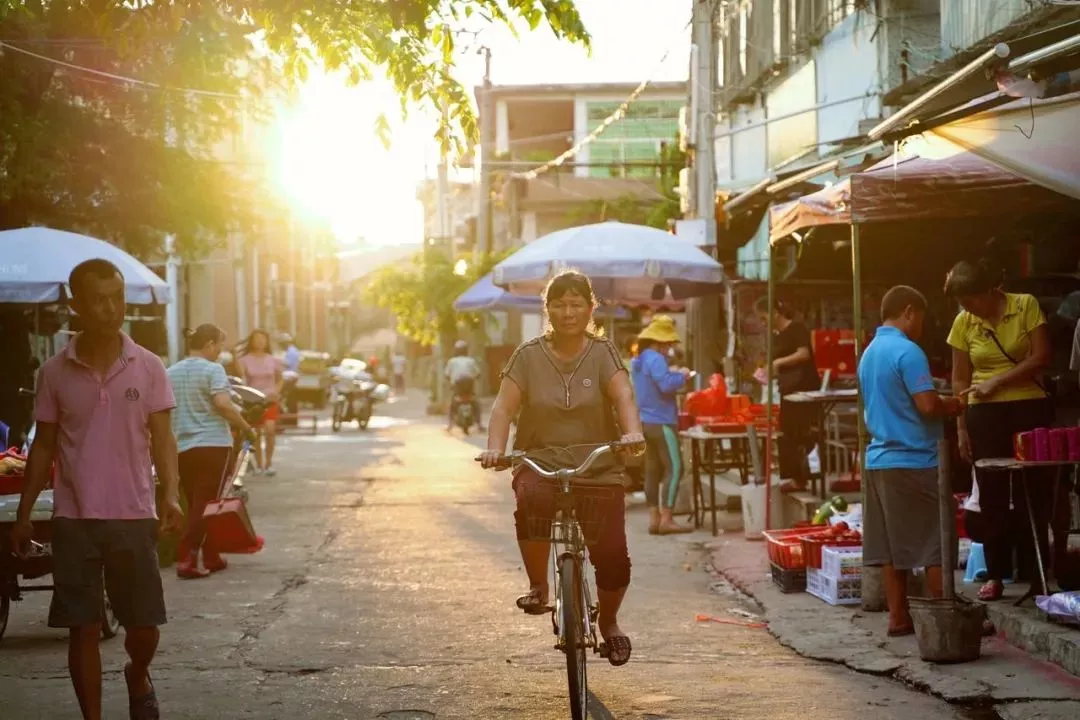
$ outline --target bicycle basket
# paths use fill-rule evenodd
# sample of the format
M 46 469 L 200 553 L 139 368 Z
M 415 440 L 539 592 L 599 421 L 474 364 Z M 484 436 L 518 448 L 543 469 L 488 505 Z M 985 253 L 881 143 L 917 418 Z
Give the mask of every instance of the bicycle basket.
M 573 485 L 569 495 L 563 494 L 557 482 L 545 480 L 540 482 L 524 483 L 517 489 L 519 528 L 524 531 L 524 539 L 539 542 L 552 540 L 552 524 L 559 510 L 563 512 L 563 520 L 568 520 L 571 509 L 581 530 L 587 545 L 594 545 L 601 535 L 606 523 L 624 523 L 624 517 L 611 517 L 617 510 L 621 510 L 620 500 L 624 490 L 621 485 L 601 486 Z

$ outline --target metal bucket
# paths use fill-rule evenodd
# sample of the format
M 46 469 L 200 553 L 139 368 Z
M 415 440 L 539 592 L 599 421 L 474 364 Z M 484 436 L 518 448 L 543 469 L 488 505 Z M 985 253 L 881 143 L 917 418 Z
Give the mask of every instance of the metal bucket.
M 926 661 L 944 664 L 970 662 L 980 658 L 983 633 L 983 625 L 987 617 L 986 606 L 958 597 L 952 600 L 923 598 L 912 598 L 909 602 L 921 658 Z

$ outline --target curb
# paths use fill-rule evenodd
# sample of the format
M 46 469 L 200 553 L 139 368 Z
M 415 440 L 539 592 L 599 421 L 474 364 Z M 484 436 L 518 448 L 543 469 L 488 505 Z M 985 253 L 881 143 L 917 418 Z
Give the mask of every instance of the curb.
M 1055 683 L 1043 688 L 1018 688 L 1015 681 L 993 682 L 995 671 L 1000 678 L 1014 678 L 1012 663 L 1017 662 L 1009 653 L 1021 654 L 1007 643 L 1009 624 L 1017 622 L 1016 618 L 1007 619 L 994 647 L 993 660 L 982 664 L 970 677 L 964 677 L 963 666 L 941 666 L 921 660 L 918 656 L 900 655 L 888 649 L 889 639 L 871 629 L 873 613 L 868 613 L 855 606 L 831 607 L 815 599 L 812 604 L 806 601 L 807 594 L 782 594 L 767 578 L 762 561 L 723 567 L 719 560 L 719 549 L 713 548 L 707 571 L 720 577 L 762 609 L 768 632 L 783 646 L 808 659 L 842 665 L 856 672 L 897 681 L 953 705 L 984 709 L 1003 703 L 1021 703 L 1031 701 L 1068 701 L 1080 698 L 1080 690 L 1072 686 L 1072 677 L 1059 685 Z M 1065 634 L 1073 631 L 1062 629 L 1062 637 L 1051 637 L 1049 644 L 1042 636 L 1030 635 L 1031 642 L 1042 650 L 1031 662 L 1038 663 L 1046 659 L 1047 648 L 1058 648 L 1059 654 L 1074 651 L 1063 645 L 1069 639 Z M 1071 647 L 1080 655 L 1080 647 L 1074 640 Z M 1053 698 L 1046 697 L 1044 693 L 1059 695 Z

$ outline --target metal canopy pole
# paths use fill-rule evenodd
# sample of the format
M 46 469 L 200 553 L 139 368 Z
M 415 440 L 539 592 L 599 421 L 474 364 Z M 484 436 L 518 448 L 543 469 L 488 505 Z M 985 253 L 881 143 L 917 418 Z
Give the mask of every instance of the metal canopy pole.
M 768 274 L 767 297 L 766 385 L 765 390 L 767 431 L 766 429 L 765 457 L 763 463 L 766 501 L 765 514 L 765 530 L 771 529 L 771 492 L 772 488 L 771 477 L 772 446 L 774 437 L 773 428 L 774 409 L 773 404 L 773 387 L 774 373 L 773 369 L 774 339 L 773 335 L 774 323 L 773 311 L 775 287 L 774 249 L 770 238 L 768 245 L 768 255 L 767 270 Z
M 860 226 L 857 222 L 851 225 L 851 242 L 853 285 L 853 325 L 856 368 L 861 357 L 864 333 L 862 299 L 862 279 Z M 875 611 L 883 609 L 884 599 L 881 572 L 880 568 L 871 568 L 864 565 L 862 575 L 862 606 L 864 610 Z M 860 391 L 857 402 L 857 458 L 860 481 L 861 504 L 866 507 L 866 486 L 863 399 Z

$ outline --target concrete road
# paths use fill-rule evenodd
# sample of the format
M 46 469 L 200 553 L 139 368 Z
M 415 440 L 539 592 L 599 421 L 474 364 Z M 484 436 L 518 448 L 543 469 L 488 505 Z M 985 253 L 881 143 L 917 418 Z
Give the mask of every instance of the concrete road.
M 497 718 L 552 720 L 568 718 L 563 656 L 553 649 L 549 619 L 524 616 L 512 603 L 526 583 L 513 538 L 512 504 L 507 475 L 481 472 L 471 461 L 481 441 L 448 435 L 407 402 L 386 407 L 386 412 L 414 418 L 377 418 L 371 431 L 287 436 L 281 450 L 278 477 L 250 481 L 252 516 L 268 547 L 256 556 L 234 557 L 228 571 L 201 581 L 178 581 L 169 570 L 165 582 L 170 615 L 153 674 L 166 718 L 350 719 Z M 702 571 L 704 535 L 678 538 L 648 537 L 643 508 L 633 507 L 627 520 L 635 573 L 622 624 L 635 641 L 630 665 L 616 670 L 598 657 L 588 665 L 594 718 L 800 720 L 819 717 L 834 720 L 976 718 L 897 684 L 803 659 L 782 648 L 763 630 L 695 621 L 698 612 L 738 621 L 746 608 L 737 596 L 710 588 L 710 577 Z M 47 593 L 15 605 L 7 635 L 0 645 L 0 720 L 56 720 L 79 717 L 65 668 L 65 634 L 45 627 Z M 122 637 L 104 644 L 106 718 L 126 718 Z

